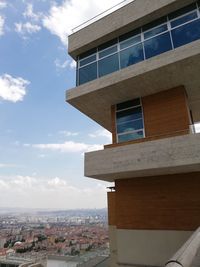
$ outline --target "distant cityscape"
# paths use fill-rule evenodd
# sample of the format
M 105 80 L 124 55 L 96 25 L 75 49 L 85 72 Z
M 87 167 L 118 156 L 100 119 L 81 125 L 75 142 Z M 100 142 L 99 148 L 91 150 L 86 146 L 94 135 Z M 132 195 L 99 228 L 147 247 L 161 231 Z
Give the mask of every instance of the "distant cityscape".
M 14 209 L 10 210 L 0 209 L 0 257 L 6 257 L 9 255 L 23 257 L 25 256 L 31 258 L 31 256 L 62 256 L 79 257 L 87 255 L 89 253 L 102 251 L 103 254 L 108 254 L 109 242 L 107 220 L 107 209 L 89 210 L 49 211 L 26 211 Z

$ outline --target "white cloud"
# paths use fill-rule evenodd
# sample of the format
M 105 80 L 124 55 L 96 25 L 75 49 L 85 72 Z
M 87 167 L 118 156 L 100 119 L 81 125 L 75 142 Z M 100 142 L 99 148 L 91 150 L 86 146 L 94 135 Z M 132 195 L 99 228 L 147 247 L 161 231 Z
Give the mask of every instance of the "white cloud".
M 88 186 L 81 188 L 71 184 L 66 180 L 59 177 L 50 178 L 27 176 L 16 175 L 11 177 L 0 177 L 0 206 L 13 207 L 36 208 L 57 208 L 61 209 L 86 208 L 99 208 L 106 207 L 106 183 L 100 183 Z
M 5 22 L 4 18 L 0 15 L 0 36 L 4 34 L 4 28 L 3 30 L 4 26 L 4 22 Z
M 76 66 L 76 62 L 73 60 L 66 60 L 63 62 L 60 61 L 62 60 L 56 59 L 54 62 L 57 68 L 59 68 L 63 69 L 69 67 L 72 69 L 74 69 Z
M 5 75 L 0 76 L 0 99 L 8 101 L 15 102 L 22 101 L 24 97 L 26 94 L 26 88 L 29 83 L 30 85 L 30 82 L 20 77 L 15 78 L 8 74 L 3 74 Z
M 0 9 L 2 9 L 6 7 L 7 5 L 7 4 L 4 0 L 0 0 Z
M 66 153 L 82 153 L 96 150 L 100 150 L 104 148 L 103 147 L 102 145 L 94 144 L 90 144 L 80 143 L 72 141 L 67 141 L 63 143 L 59 143 L 41 144 L 35 144 L 31 145 L 29 144 L 25 144 L 26 147 L 31 146 L 34 148 L 40 149 L 43 150 L 56 151 Z
M 75 0 L 67 1 L 69 0 L 64 0 L 61 6 L 54 3 L 51 8 L 48 15 L 44 17 L 43 21 L 43 25 L 53 34 L 59 37 L 63 44 L 67 46 L 67 37 L 71 32 L 73 28 L 86 21 L 92 17 L 113 6 L 120 2 L 120 0 L 103 0 L 99 1 L 89 0 L 79 1 L 81 0 Z
M 18 33 L 22 35 L 30 34 L 39 32 L 41 29 L 41 27 L 39 25 L 33 24 L 29 22 L 24 23 L 24 24 L 20 22 L 21 23 L 15 23 L 15 31 Z
M 27 18 L 28 18 L 34 21 L 39 21 L 42 15 L 39 13 L 34 13 L 33 10 L 33 5 L 30 3 L 28 3 L 25 11 L 23 14 L 24 17 Z
M 59 134 L 64 135 L 66 137 L 74 136 L 78 136 L 80 134 L 77 132 L 73 132 L 62 130 L 64 131 L 59 131 Z
M 105 129 L 101 129 L 103 130 L 98 130 L 93 133 L 91 133 L 88 135 L 92 138 L 105 137 L 109 139 L 110 142 L 112 138 L 112 134 L 108 131 Z

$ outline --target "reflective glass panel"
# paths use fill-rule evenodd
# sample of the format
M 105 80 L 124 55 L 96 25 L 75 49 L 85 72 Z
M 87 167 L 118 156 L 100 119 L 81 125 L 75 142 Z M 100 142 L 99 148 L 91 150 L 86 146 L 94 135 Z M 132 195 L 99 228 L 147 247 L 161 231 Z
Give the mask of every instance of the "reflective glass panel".
M 122 142 L 134 140 L 139 139 L 144 137 L 143 132 L 144 131 L 137 131 L 139 132 L 130 133 L 119 135 L 118 136 L 118 142 Z
M 96 54 L 94 54 L 92 55 L 87 58 L 80 60 L 80 64 L 79 62 L 80 66 L 81 66 L 85 65 L 96 60 Z
M 144 43 L 145 51 L 146 58 L 149 58 L 165 52 L 172 49 L 172 46 L 169 32 L 167 32 L 163 34 L 150 39 L 145 41 Z
M 97 78 L 97 64 L 96 62 L 88 65 L 86 65 L 86 66 L 79 69 L 79 84 L 82 84 L 88 82 Z
M 139 106 L 140 104 L 140 98 L 138 98 L 136 99 L 131 100 L 121 103 L 120 103 L 116 105 L 118 111 L 119 110 L 130 108 L 132 107 L 133 108 L 135 106 Z
M 99 60 L 98 64 L 100 65 L 98 65 L 99 71 L 99 77 L 100 77 L 113 72 L 119 70 L 119 63 L 118 54 L 114 54 L 114 55 L 109 56 L 103 59 Z
M 140 42 L 140 44 L 133 46 L 124 50 L 120 52 L 120 64 L 121 68 L 124 68 L 128 66 L 139 62 L 144 60 L 144 56 L 142 44 Z
M 126 122 L 137 119 L 142 118 L 142 111 L 141 107 L 136 107 L 138 108 L 133 108 L 126 110 L 122 110 L 124 111 L 117 112 L 117 124 L 121 123 Z
M 189 14 L 188 14 L 182 17 L 175 20 L 171 21 L 171 27 L 173 28 L 177 26 L 185 23 L 190 21 L 191 20 L 195 19 L 196 17 L 197 19 L 197 11 L 194 12 Z
M 141 42 L 141 35 L 137 35 L 139 36 L 135 36 L 124 41 L 120 43 L 120 49 L 122 49 L 138 43 Z
M 117 133 L 130 132 L 141 129 L 143 129 L 143 120 L 141 119 L 133 121 L 132 121 L 120 124 L 117 125 Z
M 199 19 L 184 25 L 173 30 L 172 31 L 172 37 L 174 45 L 175 48 L 183 45 L 189 43 L 198 39 L 200 39 L 200 19 Z
M 99 58 L 101 58 L 108 55 L 113 53 L 117 51 L 117 46 L 113 46 L 113 47 L 108 48 L 100 52 L 99 53 Z
M 144 33 L 144 38 L 146 39 L 154 36 L 165 31 L 167 31 L 167 25 L 165 24 L 163 25 L 162 25 L 149 31 Z

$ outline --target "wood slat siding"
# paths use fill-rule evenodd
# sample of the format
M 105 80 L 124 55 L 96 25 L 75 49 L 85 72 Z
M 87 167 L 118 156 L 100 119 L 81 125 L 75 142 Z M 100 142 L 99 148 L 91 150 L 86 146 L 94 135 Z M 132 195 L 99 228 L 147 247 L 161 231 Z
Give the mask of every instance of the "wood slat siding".
M 108 209 L 108 224 L 111 225 L 115 226 L 116 224 L 116 211 L 115 204 L 116 206 L 115 192 L 109 192 L 107 193 Z
M 194 173 L 151 177 L 116 180 L 115 182 L 116 212 L 116 225 L 118 229 L 134 229 L 165 230 L 194 230 L 200 226 L 200 172 Z
M 176 136 L 190 133 L 189 132 L 189 125 L 191 124 L 190 113 L 188 105 L 188 101 L 184 87 L 180 85 L 180 87 L 175 88 L 164 91 L 142 98 L 142 102 L 144 118 L 145 132 L 145 138 L 140 139 L 127 142 L 117 143 L 116 130 L 115 105 L 111 106 L 112 132 L 113 144 L 104 146 L 105 148 L 132 143 L 138 143 L 153 140 L 164 138 L 172 136 Z
M 175 132 L 184 130 L 189 129 L 190 119 L 189 115 L 188 110 L 187 100 L 184 87 L 182 86 L 176 88 L 165 91 L 142 98 L 143 110 L 144 116 L 145 132 L 146 138 L 157 135 L 172 134 Z

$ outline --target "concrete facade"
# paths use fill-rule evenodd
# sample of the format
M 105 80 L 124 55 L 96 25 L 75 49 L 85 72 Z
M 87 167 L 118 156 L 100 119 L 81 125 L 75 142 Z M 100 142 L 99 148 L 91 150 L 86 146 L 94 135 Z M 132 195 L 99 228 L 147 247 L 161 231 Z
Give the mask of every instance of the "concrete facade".
M 167 138 L 163 139 L 128 145 L 109 148 L 99 151 L 90 152 L 85 154 L 85 176 L 106 181 L 112 182 L 116 179 L 123 179 L 155 175 L 162 175 L 179 173 L 200 171 L 200 133 Z

